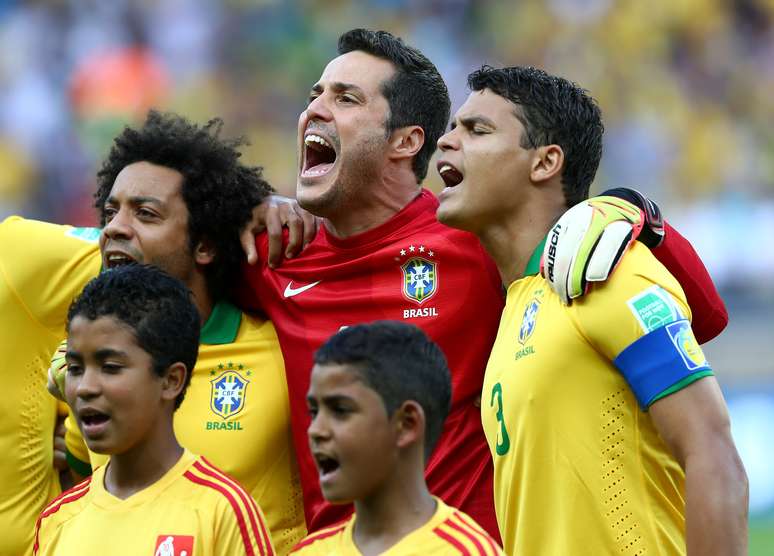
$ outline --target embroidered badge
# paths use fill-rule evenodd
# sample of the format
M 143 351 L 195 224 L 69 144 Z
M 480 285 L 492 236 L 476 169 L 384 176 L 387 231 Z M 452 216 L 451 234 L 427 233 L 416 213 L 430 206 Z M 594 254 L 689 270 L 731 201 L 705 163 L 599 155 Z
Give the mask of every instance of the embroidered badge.
M 518 340 L 520 344 L 524 345 L 534 332 L 536 325 L 536 321 L 540 303 L 537 298 L 533 298 L 528 304 L 525 309 L 522 320 L 522 323 L 520 327 Z
M 211 381 L 211 386 L 210 407 L 215 414 L 225 419 L 237 414 L 244 408 L 247 387 L 250 381 L 246 379 L 236 371 L 230 370 L 223 373 Z
M 674 301 L 669 293 L 658 285 L 654 285 L 641 292 L 628 300 L 627 303 L 631 311 L 637 319 L 645 333 L 649 333 L 668 324 L 682 319 L 683 317 Z
M 704 354 L 695 337 L 687 320 L 682 320 L 667 325 L 667 331 L 674 344 L 681 356 L 688 370 L 694 370 L 708 365 Z

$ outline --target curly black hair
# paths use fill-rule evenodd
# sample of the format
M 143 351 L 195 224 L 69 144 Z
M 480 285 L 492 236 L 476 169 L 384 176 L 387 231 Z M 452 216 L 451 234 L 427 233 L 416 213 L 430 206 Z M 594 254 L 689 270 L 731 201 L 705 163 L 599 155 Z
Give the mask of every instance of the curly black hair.
M 587 198 L 602 155 L 602 139 L 604 128 L 599 107 L 587 91 L 574 83 L 532 67 L 509 67 L 497 69 L 486 65 L 468 76 L 468 85 L 473 92 L 487 89 L 511 101 L 521 109 L 516 114 L 526 130 L 521 143 L 522 148 L 532 148 L 553 144 L 559 145 L 564 153 L 564 166 L 562 170 L 562 181 L 567 207 L 572 206 Z
M 176 398 L 174 408 L 178 408 L 183 401 L 198 355 L 201 323 L 199 314 L 188 288 L 179 280 L 170 276 L 157 267 L 134 264 L 105 271 L 89 282 L 81 293 L 70 305 L 67 317 L 68 336 L 73 318 L 81 316 L 93 321 L 103 317 L 115 318 L 132 330 L 139 346 L 151 356 L 154 373 L 162 377 L 173 363 L 182 362 L 187 370 L 184 387 Z
M 364 29 L 353 29 L 341 35 L 338 42 L 338 53 L 343 54 L 353 51 L 361 51 L 389 61 L 394 65 L 396 72 L 392 78 L 382 83 L 381 91 L 388 102 L 390 114 L 386 123 L 387 136 L 400 127 L 419 125 L 425 132 L 425 142 L 413 161 L 412 168 L 419 184 L 426 178 L 430 159 L 436 149 L 437 141 L 444 132 L 449 120 L 451 103 L 446 85 L 436 66 L 417 49 L 407 45 L 399 38 L 385 31 L 375 31 Z
M 426 416 L 425 455 L 427 460 L 442 432 L 444 421 L 449 412 L 451 400 L 451 377 L 446 358 L 441 349 L 417 326 L 395 321 L 377 321 L 372 323 L 350 326 L 340 331 L 327 340 L 314 354 L 314 363 L 318 365 L 350 365 L 368 387 L 374 390 L 382 399 L 389 417 L 404 401 L 413 400 L 420 404 Z
M 253 208 L 274 191 L 262 176 L 262 167 L 246 167 L 240 160 L 241 154 L 238 149 L 247 142 L 244 138 L 221 139 L 222 120 L 216 117 L 201 127 L 174 113 L 162 113 L 151 109 L 141 129 L 126 128 L 115 138 L 113 146 L 97 175 L 97 190 L 95 194 L 95 206 L 100 214 L 101 226 L 105 225 L 105 205 L 117 176 L 128 165 L 143 161 L 173 169 L 183 174 L 182 196 L 189 212 L 188 225 L 190 249 L 206 238 L 214 245 L 216 253 L 214 261 L 205 268 L 208 290 L 215 300 L 228 297 L 234 273 L 244 259 L 238 233 L 251 218 Z

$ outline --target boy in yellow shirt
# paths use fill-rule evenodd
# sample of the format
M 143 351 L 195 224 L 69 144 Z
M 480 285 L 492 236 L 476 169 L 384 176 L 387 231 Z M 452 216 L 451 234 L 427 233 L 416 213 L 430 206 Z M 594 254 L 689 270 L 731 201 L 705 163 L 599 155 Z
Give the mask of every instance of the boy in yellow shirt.
M 261 509 L 243 488 L 204 459 L 189 452 L 179 445 L 173 429 L 173 414 L 183 400 L 197 356 L 201 320 L 188 290 L 180 281 L 153 267 L 131 265 L 106 271 L 90 282 L 68 311 L 68 333 L 66 398 L 90 450 L 112 456 L 108 464 L 95 470 L 93 476 L 55 499 L 40 515 L 36 527 L 33 555 L 95 554 L 108 552 L 115 555 L 211 555 L 274 554 Z
M 424 466 L 439 436 L 450 405 L 451 389 L 450 373 L 443 353 L 420 329 L 403 323 L 384 321 L 345 328 L 328 340 L 316 353 L 307 400 L 312 420 L 308 430 L 310 448 L 318 468 L 322 493 L 329 502 L 337 504 L 354 503 L 355 513 L 346 521 L 310 535 L 295 547 L 292 553 L 299 555 L 369 555 L 384 554 L 392 556 L 460 554 L 495 556 L 502 553 L 494 540 L 466 514 L 447 505 L 429 492 L 424 477 Z

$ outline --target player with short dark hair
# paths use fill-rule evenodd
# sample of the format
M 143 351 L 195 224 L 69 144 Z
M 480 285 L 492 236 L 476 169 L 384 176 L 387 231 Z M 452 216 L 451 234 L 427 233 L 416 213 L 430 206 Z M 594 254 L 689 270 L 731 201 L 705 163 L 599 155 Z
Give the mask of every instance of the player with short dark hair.
M 417 125 L 421 127 L 425 135 L 424 143 L 414 158 L 412 167 L 418 184 L 422 182 L 427 174 L 429 162 L 434 152 L 437 140 L 444 133 L 450 114 L 451 105 L 446 85 L 434 65 L 418 50 L 406 44 L 398 37 L 383 31 L 371 31 L 364 29 L 353 29 L 341 35 L 338 41 L 338 51 L 340 55 L 356 51 L 364 52 L 391 62 L 395 69 L 394 76 L 381 82 L 381 91 L 388 104 L 389 115 L 385 125 L 385 133 L 388 137 L 400 127 Z
M 533 68 L 517 67 L 499 69 L 485 67 L 470 76 L 471 93 L 454 118 L 452 129 L 439 140 L 441 176 L 452 180 L 440 198 L 439 219 L 476 233 L 495 261 L 507 290 L 506 304 L 484 378 L 481 416 L 495 466 L 495 504 L 505 549 L 508 554 L 653 553 L 688 554 L 743 554 L 746 544 L 747 485 L 744 470 L 731 437 L 727 409 L 718 385 L 690 326 L 691 310 L 679 283 L 641 243 L 635 242 L 607 283 L 567 305 L 540 273 L 540 261 L 555 256 L 549 249 L 566 234 L 564 217 L 569 195 L 585 194 L 599 160 L 602 125 L 600 112 L 594 100 L 576 84 Z M 617 197 L 600 197 L 580 206 L 594 217 L 628 208 Z M 566 141 L 581 129 L 589 129 L 588 140 Z M 568 168 L 585 168 L 582 178 L 568 178 Z
M 192 304 L 190 292 L 176 283 L 173 279 L 154 267 L 142 267 L 144 270 L 131 270 L 126 272 L 108 273 L 99 280 L 92 280 L 69 308 L 66 322 L 71 323 L 78 316 L 94 321 L 102 317 L 111 316 L 131 329 L 139 347 L 151 357 L 151 370 L 162 379 L 173 363 L 180 362 L 189 370 L 194 368 L 198 354 L 201 322 L 196 306 Z M 174 400 L 174 410 L 178 409 L 184 398 L 192 373 L 186 371 L 181 391 Z
M 300 555 L 357 553 L 361 554 L 459 554 L 494 555 L 502 553 L 494 540 L 469 517 L 430 494 L 424 479 L 424 464 L 439 435 L 451 402 L 451 379 L 446 360 L 439 347 L 415 326 L 391 321 L 382 321 L 347 328 L 334 335 L 316 352 L 307 401 L 312 418 L 308 432 L 309 443 L 319 469 L 322 491 L 328 501 L 337 504 L 354 502 L 356 512 L 347 522 L 313 534 L 299 544 L 293 552 Z
M 426 422 L 425 439 L 425 459 L 428 459 L 440 435 L 445 418 L 448 414 L 451 397 L 451 390 L 446 359 L 438 346 L 427 338 L 418 328 L 391 321 L 385 321 L 347 328 L 348 332 L 334 335 L 316 351 L 314 359 L 315 365 L 348 365 L 361 376 L 365 384 L 380 395 L 389 416 L 406 400 L 413 399 L 423 408 Z
M 110 455 L 110 462 L 94 471 L 93 476 L 53 501 L 37 520 L 33 555 L 99 554 L 205 554 L 216 555 L 271 554 L 273 550 L 263 515 L 249 493 L 201 456 L 197 456 L 180 446 L 173 429 L 173 415 L 184 398 L 197 357 L 200 331 L 199 312 L 185 284 L 154 267 L 133 265 L 104 272 L 89 283 L 68 310 L 68 331 L 66 399 L 91 450 Z
M 501 286 L 494 266 L 474 236 L 440 225 L 435 218 L 436 201 L 431 192 L 421 189 L 416 160 L 420 153 L 433 151 L 426 138 L 439 130 L 425 130 L 425 113 L 436 112 L 434 127 L 447 117 L 449 102 L 445 86 L 404 102 L 415 102 L 400 127 L 388 132 L 392 112 L 385 92 L 401 71 L 436 84 L 443 81 L 433 64 L 390 33 L 356 30 L 342 34 L 343 53 L 332 60 L 311 88 L 309 104 L 299 117 L 299 154 L 298 203 L 325 221 L 303 254 L 272 270 L 265 260 L 247 268 L 239 302 L 250 308 L 262 309 L 276 325 L 286 364 L 294 445 L 297 455 L 309 531 L 341 521 L 351 510 L 351 506 L 332 506 L 323 499 L 306 435 L 309 419 L 305 400 L 314 351 L 343 326 L 383 319 L 399 320 L 418 325 L 441 346 L 450 364 L 453 385 L 451 410 L 438 443 L 427 464 L 427 481 L 432 493 L 469 514 L 487 530 L 497 533 L 491 490 L 491 467 L 476 408 L 485 363 L 502 306 Z M 258 237 L 258 253 L 265 253 L 265 238 Z M 356 41 L 365 49 L 348 50 Z M 391 58 L 404 61 L 400 69 Z
M 578 102 L 583 98 L 584 92 L 567 81 L 555 78 L 537 68 L 506 68 L 501 71 L 495 71 L 488 65 L 468 75 L 469 88 L 474 91 L 489 89 L 519 106 L 516 116 L 525 128 L 521 140 L 521 147 L 532 148 L 552 144 L 560 144 L 565 154 L 565 163 L 562 169 L 562 183 L 568 208 L 587 198 L 602 155 L 602 138 L 604 130 L 598 105 L 594 102 Z

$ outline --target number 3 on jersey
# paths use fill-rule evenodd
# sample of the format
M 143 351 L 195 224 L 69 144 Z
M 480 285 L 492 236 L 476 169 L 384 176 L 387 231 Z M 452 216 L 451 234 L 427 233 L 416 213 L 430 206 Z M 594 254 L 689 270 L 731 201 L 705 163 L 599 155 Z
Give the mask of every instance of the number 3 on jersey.
M 503 412 L 502 395 L 502 385 L 498 382 L 493 386 L 490 407 L 494 407 L 497 402 L 496 418 L 499 424 L 499 428 L 497 442 L 495 450 L 498 456 L 502 456 L 508 453 L 510 446 L 510 440 L 505 425 Z

